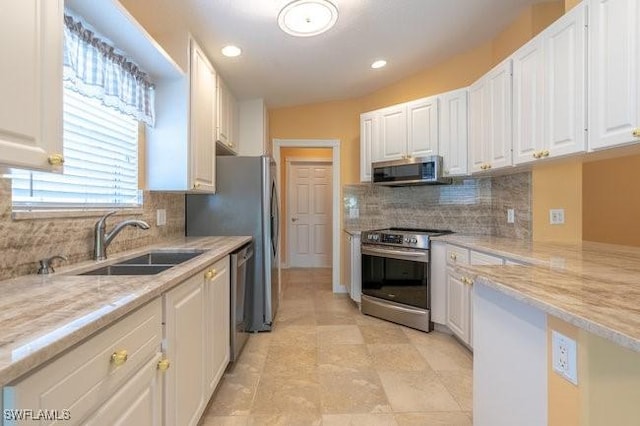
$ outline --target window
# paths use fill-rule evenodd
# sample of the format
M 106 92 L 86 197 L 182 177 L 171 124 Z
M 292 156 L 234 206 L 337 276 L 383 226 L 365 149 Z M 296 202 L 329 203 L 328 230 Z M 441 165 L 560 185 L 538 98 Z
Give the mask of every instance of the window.
M 153 127 L 155 121 L 154 100 L 154 87 L 147 74 L 123 53 L 94 31 L 92 27 L 69 11 L 65 11 L 64 24 L 64 77 L 63 136 L 64 174 L 23 171 L 13 171 L 13 210 L 56 209 L 72 208 L 81 209 L 125 207 L 140 207 L 142 203 L 141 193 L 138 189 L 138 129 L 141 121 Z
M 139 207 L 142 201 L 141 193 L 138 189 L 138 122 L 135 118 L 103 105 L 101 101 L 84 96 L 68 88 L 64 88 L 64 97 L 63 135 L 64 141 L 64 174 L 22 171 L 13 173 L 13 209 L 25 210 L 40 208 L 90 208 L 113 207 Z

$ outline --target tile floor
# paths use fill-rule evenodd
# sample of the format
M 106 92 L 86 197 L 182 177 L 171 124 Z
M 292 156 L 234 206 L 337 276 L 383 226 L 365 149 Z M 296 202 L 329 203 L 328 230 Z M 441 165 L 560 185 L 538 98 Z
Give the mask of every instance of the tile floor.
M 283 269 L 283 294 L 273 333 L 252 334 L 237 363 L 228 370 L 218 388 L 202 421 L 204 426 L 293 425 L 355 426 L 464 425 L 472 425 L 472 356 L 449 335 L 436 332 L 425 333 L 363 315 L 347 296 L 331 294 L 331 269 Z

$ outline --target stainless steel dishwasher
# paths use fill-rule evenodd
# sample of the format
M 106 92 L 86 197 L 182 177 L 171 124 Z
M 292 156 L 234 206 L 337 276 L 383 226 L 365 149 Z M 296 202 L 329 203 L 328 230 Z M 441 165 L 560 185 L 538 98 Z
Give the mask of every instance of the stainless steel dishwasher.
M 254 247 L 253 242 L 245 245 L 230 255 L 231 272 L 230 281 L 231 279 L 230 298 L 231 302 L 230 311 L 230 361 L 233 362 L 237 359 L 248 338 L 248 318 L 246 306 L 247 286 L 249 280 L 253 275 L 253 261 Z

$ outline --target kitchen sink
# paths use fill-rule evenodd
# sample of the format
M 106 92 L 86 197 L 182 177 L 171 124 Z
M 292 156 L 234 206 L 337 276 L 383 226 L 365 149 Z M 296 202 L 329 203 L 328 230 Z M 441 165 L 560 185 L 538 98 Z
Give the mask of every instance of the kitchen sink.
M 105 266 L 82 273 L 79 275 L 155 275 L 176 265 L 142 265 L 120 264 L 111 265 Z
M 157 250 L 117 263 L 117 265 L 176 265 L 187 261 L 202 254 L 204 250 L 181 250 L 179 251 Z
M 188 249 L 183 250 L 155 250 L 139 256 L 120 262 L 110 265 L 102 266 L 98 268 L 84 272 L 78 275 L 154 275 L 194 258 L 204 253 L 204 250 Z

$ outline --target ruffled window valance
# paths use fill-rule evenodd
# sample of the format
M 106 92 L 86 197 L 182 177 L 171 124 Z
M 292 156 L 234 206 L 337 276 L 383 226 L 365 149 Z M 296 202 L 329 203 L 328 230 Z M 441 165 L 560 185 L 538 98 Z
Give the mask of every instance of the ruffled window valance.
M 153 127 L 155 121 L 154 98 L 154 86 L 146 73 L 114 47 L 102 39 L 86 26 L 77 18 L 65 13 L 64 20 L 64 77 L 65 85 L 86 96 L 100 99 L 104 105 L 113 107 Z

